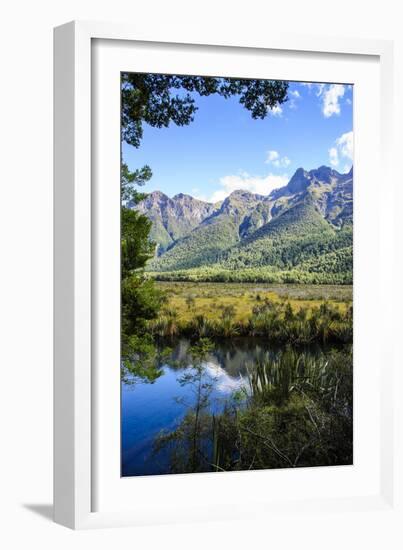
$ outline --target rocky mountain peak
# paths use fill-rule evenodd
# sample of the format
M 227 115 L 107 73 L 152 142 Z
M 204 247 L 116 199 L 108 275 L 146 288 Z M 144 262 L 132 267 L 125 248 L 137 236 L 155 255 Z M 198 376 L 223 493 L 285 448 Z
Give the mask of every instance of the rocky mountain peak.
M 211 204 L 206 202 L 199 199 L 195 198 L 190 195 L 182 193 L 178 193 L 180 194 L 177 194 L 172 197 L 172 201 L 183 203 L 188 203 L 209 204 Z
M 293 193 L 291 194 L 298 193 L 304 191 L 308 187 L 310 183 L 312 178 L 311 174 L 302 168 L 298 168 L 290 180 L 286 187 L 288 192 Z
M 166 195 L 160 191 L 154 191 L 150 193 L 149 193 L 143 202 L 145 202 L 149 205 L 154 205 L 163 203 L 164 204 L 168 203 L 171 199 Z
M 226 198 L 224 200 L 221 205 L 220 210 L 222 212 L 237 214 L 243 213 L 255 207 L 264 197 L 260 195 L 252 193 L 248 191 L 244 190 L 235 190 Z
M 268 196 L 259 195 L 246 190 L 240 189 L 234 191 L 220 203 L 212 204 L 193 197 L 185 193 L 179 193 L 171 198 L 159 191 L 152 192 L 137 205 L 130 206 L 148 217 L 152 222 L 151 239 L 158 244 L 157 254 L 162 255 L 176 243 L 187 237 L 196 230 L 202 232 L 208 228 L 227 227 L 238 227 L 237 232 L 231 238 L 238 239 L 249 238 L 254 232 L 302 202 L 312 204 L 322 217 L 334 227 L 339 228 L 353 219 L 353 167 L 348 174 L 341 174 L 329 166 L 321 166 L 316 169 L 308 171 L 303 168 L 298 168 L 287 185 L 274 191 Z M 220 229 L 219 235 L 224 229 Z
M 333 179 L 342 177 L 336 170 L 335 170 L 327 166 L 321 166 L 317 169 L 311 170 L 309 173 L 312 179 L 324 183 L 331 183 Z

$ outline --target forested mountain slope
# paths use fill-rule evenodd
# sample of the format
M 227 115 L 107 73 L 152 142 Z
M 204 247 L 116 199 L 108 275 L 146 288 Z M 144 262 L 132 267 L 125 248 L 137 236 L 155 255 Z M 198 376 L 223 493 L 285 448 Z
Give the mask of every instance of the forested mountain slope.
M 336 275 L 332 278 L 348 283 L 352 277 L 353 170 L 343 175 L 328 167 L 322 166 L 316 170 L 306 171 L 301 168 L 297 170 L 287 185 L 266 196 L 257 195 L 246 191 L 235 191 L 220 204 L 207 203 L 186 195 L 178 195 L 170 199 L 161 193 L 155 191 L 136 207 L 153 222 L 152 238 L 157 244 L 156 256 L 148 262 L 147 269 L 154 272 L 170 272 L 200 269 L 220 271 L 257 269 L 259 273 L 291 270 L 300 272 L 320 274 L 324 280 L 327 273 Z
M 186 269 L 208 264 L 215 263 L 226 249 L 240 241 L 239 227 L 246 215 L 252 211 L 259 203 L 263 197 L 244 191 L 236 191 L 223 201 L 219 209 L 201 223 L 187 235 L 178 241 L 162 255 L 149 263 L 149 269 L 168 270 Z
M 170 198 L 158 190 L 149 194 L 145 199 L 135 206 L 135 209 L 148 217 L 152 222 L 152 227 L 150 235 L 151 240 L 157 244 L 157 255 L 161 254 L 171 245 L 189 233 L 217 209 L 213 204 L 202 201 L 182 193 Z

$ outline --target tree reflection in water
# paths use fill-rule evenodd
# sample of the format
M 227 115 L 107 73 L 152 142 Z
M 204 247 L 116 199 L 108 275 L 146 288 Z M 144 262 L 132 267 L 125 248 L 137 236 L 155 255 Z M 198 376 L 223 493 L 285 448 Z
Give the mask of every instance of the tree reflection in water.
M 212 367 L 207 359 L 214 348 L 208 339 L 202 339 L 186 351 L 192 364 L 178 379 L 180 386 L 190 389 L 186 396 L 176 400 L 188 409 L 182 420 L 174 430 L 161 432 L 154 441 L 154 452 L 157 456 L 162 450 L 169 452 L 169 473 L 175 473 L 337 465 L 352 463 L 352 349 L 348 348 L 316 356 L 303 351 L 290 348 L 264 357 L 244 366 L 247 373 L 245 385 L 241 384 L 227 394 L 221 407 L 214 406 L 212 395 L 218 383 L 220 373 Z

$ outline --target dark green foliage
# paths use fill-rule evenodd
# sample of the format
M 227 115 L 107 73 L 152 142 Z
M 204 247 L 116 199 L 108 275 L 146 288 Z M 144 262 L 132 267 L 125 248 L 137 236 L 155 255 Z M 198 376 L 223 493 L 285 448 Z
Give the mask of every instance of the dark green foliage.
M 351 285 L 353 276 L 352 271 L 344 271 L 333 273 L 325 269 L 323 272 L 307 271 L 299 270 L 297 265 L 295 269 L 285 270 L 281 270 L 277 268 L 267 267 L 259 267 L 232 269 L 224 269 L 217 265 L 212 265 L 193 269 L 176 271 L 152 272 L 148 274 L 158 281 L 197 282 L 240 283 L 251 283 L 296 284 L 345 285 Z
M 154 244 L 148 239 L 151 227 L 151 222 L 144 216 L 135 211 L 122 207 L 121 210 L 121 259 L 122 279 L 124 279 L 134 271 L 139 269 L 144 268 L 147 260 L 153 255 L 154 249 Z
M 140 169 L 135 170 L 131 172 L 128 168 L 127 164 L 121 162 L 121 200 L 126 202 L 130 201 L 135 204 L 144 199 L 146 195 L 137 191 L 135 186 L 141 186 L 151 179 L 152 175 L 151 169 L 147 164 Z
M 153 338 L 147 334 L 137 335 L 126 336 L 122 342 L 121 378 L 124 383 L 128 385 L 133 385 L 140 381 L 144 383 L 154 383 L 162 374 L 162 364 L 164 359 L 170 352 L 169 348 L 161 350 L 155 346 Z
M 153 247 L 148 238 L 151 224 L 147 218 L 122 206 L 121 211 L 121 294 L 122 340 L 134 334 L 143 333 L 146 327 L 147 321 L 156 317 L 163 300 L 163 293 L 156 289 L 153 281 L 144 277 L 141 270 L 152 253 Z
M 149 239 L 151 223 L 146 217 L 134 211 L 122 206 L 121 211 L 121 335 L 122 359 L 126 372 L 137 370 L 137 374 L 142 372 L 144 379 L 156 377 L 158 373 L 151 366 L 155 357 L 154 343 L 145 334 L 147 322 L 157 316 L 163 300 L 163 294 L 156 289 L 153 281 L 145 278 L 141 271 L 149 258 L 153 256 L 154 246 Z M 134 189 L 134 185 L 142 185 L 151 175 L 150 169 L 146 167 L 139 171 L 130 173 L 126 165 L 122 163 L 121 176 L 122 198 L 126 200 L 138 200 L 143 197 Z
M 226 402 L 221 412 L 217 414 L 209 413 L 211 384 L 202 363 L 203 355 L 198 355 L 195 366 L 182 380 L 183 384 L 191 384 L 195 391 L 196 400 L 189 408 L 183 420 L 175 430 L 161 434 L 156 440 L 155 451 L 169 449 L 171 460 L 171 472 L 223 471 L 351 464 L 353 459 L 353 428 L 352 355 L 350 350 L 336 351 L 317 358 L 288 348 L 282 352 L 268 357 L 260 363 L 249 366 L 249 388 L 234 393 Z
M 143 334 L 147 326 L 147 321 L 156 318 L 163 303 L 164 299 L 163 293 L 157 290 L 153 281 L 145 279 L 140 275 L 131 275 L 122 280 L 121 291 L 121 295 L 122 303 L 121 307 L 122 315 L 122 333 L 129 335 L 138 334 Z
M 253 367 L 250 374 L 251 400 L 250 407 L 239 415 L 241 424 L 239 445 L 244 466 L 253 460 L 255 468 L 298 467 L 317 465 L 352 464 L 352 428 L 353 408 L 352 375 L 352 351 L 334 352 L 328 357 L 317 359 L 289 348 L 279 355 Z
M 157 128 L 168 127 L 171 122 L 179 126 L 187 125 L 194 120 L 194 115 L 197 110 L 194 95 L 198 94 L 202 96 L 217 94 L 225 98 L 233 96 L 239 96 L 239 101 L 246 109 L 250 111 L 253 118 L 263 119 L 268 115 L 269 109 L 286 101 L 287 97 L 288 83 L 283 81 L 206 77 L 141 73 L 122 73 L 121 80 L 121 117 L 122 139 L 135 147 L 139 147 L 143 134 L 143 122 Z
M 353 261 L 353 250 L 351 245 L 346 247 L 331 251 L 326 252 L 321 255 L 316 255 L 312 258 L 303 261 L 299 264 L 298 268 L 302 270 L 311 273 L 336 274 L 339 273 L 348 273 L 352 275 Z
M 156 317 L 164 300 L 163 293 L 156 288 L 153 281 L 145 278 L 142 272 L 147 260 L 153 255 L 154 246 L 149 238 L 151 223 L 144 215 L 122 206 L 121 211 L 121 345 L 122 379 L 126 381 L 140 379 L 151 382 L 160 376 L 161 372 L 159 368 L 155 366 L 157 352 L 152 338 L 146 333 L 147 323 Z M 143 185 L 151 176 L 151 169 L 147 166 L 133 172 L 129 171 L 127 165 L 121 164 L 121 183 L 122 201 L 138 202 L 146 196 L 135 191 L 135 185 Z

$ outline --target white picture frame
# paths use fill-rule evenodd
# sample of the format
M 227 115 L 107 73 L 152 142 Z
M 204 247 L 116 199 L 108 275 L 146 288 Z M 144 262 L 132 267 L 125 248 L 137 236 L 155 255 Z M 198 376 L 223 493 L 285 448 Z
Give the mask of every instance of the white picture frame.
M 109 362 L 101 371 L 109 374 L 99 377 L 99 336 L 106 309 L 101 297 L 107 294 L 96 273 L 104 261 L 98 252 L 105 247 L 112 253 L 117 241 L 104 242 L 99 222 L 114 195 L 99 194 L 95 175 L 100 172 L 94 155 L 107 143 L 98 144 L 98 135 L 94 135 L 94 124 L 98 119 L 95 84 L 99 81 L 95 70 L 100 57 L 95 49 L 103 40 L 123 50 L 138 45 L 137 60 L 146 51 L 157 50 L 159 72 L 176 64 L 174 52 L 195 52 L 208 71 L 210 60 L 235 53 L 244 57 L 281 54 L 283 61 L 293 55 L 315 58 L 319 53 L 340 63 L 355 56 L 376 64 L 380 87 L 373 90 L 375 119 L 379 115 L 378 126 L 362 126 L 363 136 L 379 129 L 379 144 L 370 137 L 361 154 L 371 153 L 371 164 L 374 169 L 382 163 L 387 203 L 393 204 L 394 191 L 391 169 L 393 149 L 393 46 L 392 42 L 272 34 L 268 37 L 248 36 L 238 39 L 209 36 L 207 31 L 202 37 L 174 36 L 152 36 L 131 26 L 105 23 L 72 22 L 55 29 L 55 290 L 54 489 L 55 521 L 72 528 L 83 528 L 173 522 L 182 521 L 258 516 L 279 511 L 293 513 L 310 508 L 312 514 L 348 508 L 359 511 L 393 510 L 396 493 L 393 435 L 394 398 L 393 373 L 394 362 L 393 349 L 385 345 L 382 366 L 374 365 L 374 377 L 366 391 L 379 405 L 373 425 L 377 426 L 377 458 L 355 486 L 356 472 L 337 470 L 312 475 L 307 469 L 298 472 L 299 483 L 285 471 L 208 474 L 185 476 L 155 476 L 129 479 L 123 495 L 118 478 L 121 472 L 112 472 L 118 454 L 116 389 L 108 411 L 116 421 L 104 424 L 99 401 L 105 405 L 105 389 L 116 374 Z M 361 287 L 359 320 L 363 327 L 361 335 L 371 337 L 370 310 L 365 307 L 365 293 L 370 291 L 370 282 L 381 289 L 375 299 L 377 313 L 381 316 L 390 311 L 384 290 L 393 287 L 393 273 L 381 267 L 381 259 L 393 259 L 395 247 L 393 230 L 387 208 L 380 206 L 371 237 L 380 243 L 373 255 L 380 266 Z M 227 500 L 210 503 L 207 491 L 197 504 L 190 504 L 192 491 L 202 492 L 203 487 L 211 488 L 213 483 L 229 493 Z M 257 494 L 258 487 L 268 479 L 270 474 L 272 486 L 276 483 L 287 488 L 285 498 L 279 499 L 278 494 L 267 498 Z M 361 208 L 362 224 L 369 224 L 368 212 L 373 212 L 375 204 L 374 185 L 369 185 Z M 370 350 L 368 360 L 375 362 L 383 343 L 387 343 L 387 327 L 382 323 L 379 346 Z M 113 129 L 107 120 L 96 126 L 101 137 Z M 365 264 L 368 243 L 363 242 L 357 268 Z M 362 162 L 361 177 L 375 180 Z M 243 502 L 233 502 L 236 493 L 249 496 Z M 116 73 L 116 52 L 108 58 Z M 376 484 L 365 489 L 376 469 Z M 313 482 L 323 489 L 316 491 L 307 489 Z M 127 496 L 134 492 L 137 498 L 129 504 Z M 327 482 L 335 491 L 326 495 Z M 142 64 L 154 62 L 151 54 Z M 116 150 L 114 163 L 110 169 L 116 171 Z M 363 410 L 369 411 L 369 398 Z M 109 452 L 104 441 L 110 441 Z M 116 229 L 116 216 L 111 226 Z M 193 74 L 202 74 L 196 68 Z M 112 273 L 108 284 L 114 281 Z

